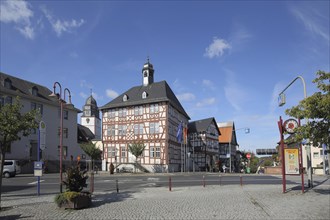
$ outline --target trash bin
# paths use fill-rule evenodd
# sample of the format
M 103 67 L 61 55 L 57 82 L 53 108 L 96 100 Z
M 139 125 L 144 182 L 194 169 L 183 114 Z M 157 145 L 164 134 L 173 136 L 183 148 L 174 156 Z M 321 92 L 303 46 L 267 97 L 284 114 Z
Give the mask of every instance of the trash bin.
M 246 173 L 250 173 L 250 167 L 247 167 L 246 169 Z

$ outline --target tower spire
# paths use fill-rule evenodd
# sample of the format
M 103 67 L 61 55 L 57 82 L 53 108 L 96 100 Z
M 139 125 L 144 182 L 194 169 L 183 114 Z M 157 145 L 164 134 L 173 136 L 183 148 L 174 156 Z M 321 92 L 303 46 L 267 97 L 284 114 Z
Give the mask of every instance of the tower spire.
M 144 65 L 142 70 L 143 80 L 143 86 L 147 86 L 153 83 L 154 81 L 154 71 L 153 66 L 150 62 L 150 59 L 148 55 L 147 57 L 147 61 Z

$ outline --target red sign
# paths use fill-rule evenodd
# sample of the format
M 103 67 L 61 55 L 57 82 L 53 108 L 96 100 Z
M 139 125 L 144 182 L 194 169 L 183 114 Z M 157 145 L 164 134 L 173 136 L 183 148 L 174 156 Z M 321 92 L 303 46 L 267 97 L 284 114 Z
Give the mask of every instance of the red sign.
M 251 158 L 251 154 L 246 154 L 246 158 L 249 159 Z

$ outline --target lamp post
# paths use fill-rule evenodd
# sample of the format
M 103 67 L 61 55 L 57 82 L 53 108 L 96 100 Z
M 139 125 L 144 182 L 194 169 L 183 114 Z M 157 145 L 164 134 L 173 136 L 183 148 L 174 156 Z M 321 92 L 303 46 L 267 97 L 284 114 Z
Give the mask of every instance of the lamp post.
M 230 162 L 229 169 L 229 173 L 233 172 L 232 171 L 231 166 L 232 168 L 231 164 L 232 166 L 232 161 L 231 157 L 232 155 L 232 151 L 231 147 L 232 137 L 229 143 L 229 164 Z M 245 129 L 245 134 L 251 133 L 250 132 L 250 128 L 246 127 L 242 128 L 241 128 L 233 130 L 232 132 L 235 132 L 239 130 Z
M 305 100 L 307 98 L 306 89 L 306 85 L 303 77 L 302 76 L 298 76 L 293 80 L 292 80 L 288 86 L 281 92 L 279 94 L 279 105 L 280 107 L 284 105 L 285 105 L 285 96 L 284 92 L 298 79 L 302 79 L 301 80 L 303 84 L 304 98 Z M 313 187 L 312 173 L 311 164 L 311 148 L 312 147 L 308 146 L 304 149 L 306 149 L 307 163 L 307 167 L 308 183 L 308 187 L 311 188 Z M 304 120 L 308 123 L 307 119 Z
M 60 83 L 59 82 L 55 82 L 53 88 L 53 93 L 48 96 L 55 97 L 56 97 L 60 103 L 60 159 L 59 157 L 60 163 L 60 193 L 62 193 L 63 192 L 62 187 L 63 177 L 62 168 L 63 150 L 63 107 L 66 102 L 65 100 L 66 94 L 67 91 L 69 95 L 69 100 L 68 104 L 71 104 L 71 94 L 69 89 L 65 88 L 64 90 L 63 97 L 62 96 L 62 88 Z M 58 86 L 60 90 L 60 94 L 56 93 L 56 85 L 58 85 Z

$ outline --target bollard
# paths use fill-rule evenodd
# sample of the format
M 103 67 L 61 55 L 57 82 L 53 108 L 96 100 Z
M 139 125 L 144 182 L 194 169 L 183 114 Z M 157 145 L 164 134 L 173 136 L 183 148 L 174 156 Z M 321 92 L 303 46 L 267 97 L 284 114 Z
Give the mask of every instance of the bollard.
M 169 191 L 173 190 L 172 189 L 172 186 L 171 177 L 169 177 Z
M 118 194 L 119 192 L 118 179 L 116 179 L 116 190 Z
M 242 187 L 242 175 L 240 175 L 240 184 Z
M 92 194 L 94 191 L 94 174 L 92 170 L 91 174 L 90 185 L 90 193 Z
M 205 176 L 203 174 L 203 187 L 205 187 Z

